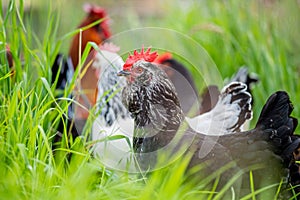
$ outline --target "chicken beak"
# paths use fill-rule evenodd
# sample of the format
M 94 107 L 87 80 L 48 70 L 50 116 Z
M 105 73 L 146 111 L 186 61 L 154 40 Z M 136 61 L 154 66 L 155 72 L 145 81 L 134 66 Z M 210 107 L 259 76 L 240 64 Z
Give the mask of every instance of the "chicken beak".
M 123 71 L 119 71 L 117 74 L 117 76 L 126 76 L 130 75 L 130 72 L 129 71 L 121 70 Z

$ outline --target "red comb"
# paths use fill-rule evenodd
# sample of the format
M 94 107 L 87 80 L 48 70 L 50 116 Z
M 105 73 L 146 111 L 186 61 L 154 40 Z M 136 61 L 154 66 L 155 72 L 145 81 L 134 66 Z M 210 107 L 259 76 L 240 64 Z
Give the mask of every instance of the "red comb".
M 109 19 L 105 10 L 101 7 L 94 5 L 92 5 L 87 3 L 83 5 L 84 12 L 85 11 L 90 17 L 92 16 L 93 18 L 94 16 L 93 21 L 104 18 L 102 22 L 98 25 L 102 28 L 103 33 L 105 37 L 105 39 L 109 38 L 111 35 L 109 28 Z
M 106 17 L 106 13 L 105 9 L 104 9 L 101 7 L 94 5 L 92 5 L 87 3 L 83 5 L 83 8 L 86 13 L 97 15 L 100 17 L 98 18 L 102 18 Z
M 161 64 L 167 60 L 171 59 L 172 58 L 172 54 L 168 52 L 166 52 L 162 54 L 157 57 L 154 61 L 154 63 Z
M 130 55 L 129 56 L 126 61 L 124 65 L 123 66 L 123 70 L 130 70 L 130 69 L 134 63 L 140 60 L 144 60 L 148 62 L 152 62 L 156 59 L 158 55 L 157 52 L 154 52 L 150 53 L 151 48 L 148 48 L 144 53 L 144 48 L 143 46 L 140 53 L 138 53 L 135 49 L 133 55 L 128 54 Z

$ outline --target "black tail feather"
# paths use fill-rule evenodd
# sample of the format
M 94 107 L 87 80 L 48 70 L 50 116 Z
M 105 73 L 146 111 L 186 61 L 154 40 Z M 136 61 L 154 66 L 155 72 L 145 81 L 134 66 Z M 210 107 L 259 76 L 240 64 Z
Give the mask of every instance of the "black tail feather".
M 290 116 L 293 109 L 292 103 L 290 101 L 289 97 L 287 93 L 282 91 L 279 91 L 270 96 L 267 102 L 263 108 L 257 123 L 256 128 L 263 130 L 272 130 L 269 137 L 273 144 L 275 149 L 274 150 L 275 153 L 281 156 L 285 165 L 288 166 L 293 156 L 293 152 L 296 148 L 300 142 L 300 138 L 294 134 L 295 129 L 298 123 L 297 119 Z
M 290 128 L 292 133 L 295 129 L 297 125 L 297 120 L 289 115 L 291 114 L 291 113 L 293 109 L 292 103 L 290 101 L 289 97 L 287 93 L 283 91 L 278 91 L 270 96 L 268 100 L 264 106 L 262 110 L 256 126 L 256 128 L 265 129 L 277 129 L 282 126 L 286 126 Z

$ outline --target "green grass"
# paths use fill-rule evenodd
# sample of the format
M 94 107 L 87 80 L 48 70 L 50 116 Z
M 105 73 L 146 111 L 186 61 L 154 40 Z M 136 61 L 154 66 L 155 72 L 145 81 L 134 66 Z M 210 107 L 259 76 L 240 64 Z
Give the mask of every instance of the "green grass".
M 77 69 L 72 82 L 63 93 L 63 100 L 58 100 L 54 85 L 50 85 L 52 64 L 58 51 L 67 52 L 70 39 L 75 32 L 74 28 L 81 18 L 76 19 L 65 17 L 72 15 L 74 11 L 80 12 L 79 3 L 72 5 L 67 1 L 56 1 L 38 4 L 37 8 L 24 12 L 24 1 L 9 1 L 7 12 L 1 11 L 0 52 L 0 99 L 1 103 L 0 116 L 0 199 L 191 199 L 219 199 L 229 189 L 225 186 L 220 193 L 215 195 L 215 185 L 208 185 L 209 180 L 217 177 L 217 173 L 207 177 L 196 183 L 190 179 L 194 175 L 184 173 L 189 158 L 183 158 L 171 166 L 157 171 L 150 178 L 111 170 L 104 167 L 99 160 L 93 158 L 87 147 L 90 143 L 80 138 L 68 142 L 64 141 L 56 150 L 52 151 L 54 131 L 60 118 L 67 113 L 68 106 L 72 100 L 67 98 L 71 91 L 79 74 Z M 300 18 L 299 5 L 296 0 L 291 0 L 265 4 L 261 1 L 202 1 L 198 3 L 184 4 L 180 1 L 165 1 L 162 14 L 155 18 L 144 18 L 140 20 L 131 8 L 122 12 L 122 16 L 110 17 L 119 21 L 112 25 L 115 34 L 129 29 L 147 26 L 154 26 L 168 28 L 183 33 L 202 45 L 216 65 L 223 78 L 230 76 L 242 65 L 249 66 L 250 71 L 258 74 L 261 81 L 254 89 L 254 121 L 256 121 L 260 110 L 269 95 L 278 90 L 287 90 L 295 107 L 292 115 L 300 117 L 300 109 L 298 105 L 300 97 L 297 93 L 300 89 L 299 75 L 300 59 L 299 55 L 300 43 L 298 38 Z M 250 194 L 243 199 L 258 199 L 257 194 L 264 193 L 282 187 L 281 183 L 254 190 L 255 178 L 250 172 Z M 13 76 L 6 62 L 4 51 L 6 44 L 2 41 L 9 42 L 15 64 L 15 73 Z M 69 9 L 58 9 L 62 5 L 69 4 Z M 152 42 L 156 44 L 165 38 L 158 38 Z M 193 73 L 197 66 L 188 65 Z M 181 44 L 187 50 L 189 43 Z M 278 197 L 277 193 L 271 193 L 270 196 Z M 88 138 L 87 130 L 83 137 Z M 72 160 L 67 159 L 72 153 Z

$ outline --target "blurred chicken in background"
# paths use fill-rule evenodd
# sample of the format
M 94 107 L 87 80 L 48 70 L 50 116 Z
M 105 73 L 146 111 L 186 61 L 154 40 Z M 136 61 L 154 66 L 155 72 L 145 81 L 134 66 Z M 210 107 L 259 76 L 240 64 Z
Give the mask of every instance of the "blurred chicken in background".
M 98 45 L 102 43 L 111 36 L 111 34 L 108 22 L 108 18 L 105 10 L 97 5 L 84 4 L 84 10 L 87 14 L 86 18 L 82 21 L 78 28 L 85 27 L 101 19 L 100 23 L 93 26 L 83 31 L 80 37 L 80 33 L 76 34 L 73 39 L 70 48 L 69 55 L 75 70 L 77 66 L 78 66 L 81 54 L 84 50 L 88 42 L 93 42 Z M 94 53 L 90 53 L 90 54 L 81 70 L 83 72 L 83 76 L 81 78 L 78 82 L 75 92 L 75 98 L 79 103 L 85 107 L 79 106 L 75 106 L 74 110 L 75 114 L 76 125 L 80 131 L 83 127 L 89 115 L 88 109 L 95 105 L 96 101 L 97 91 L 97 84 L 98 80 L 95 75 L 96 73 L 95 69 L 91 67 L 90 62 L 94 57 Z
M 62 67 L 58 79 L 57 85 L 56 89 L 64 89 L 66 84 L 72 77 L 73 72 L 78 67 L 80 58 L 86 47 L 88 42 L 93 42 L 99 45 L 100 44 L 111 36 L 111 34 L 108 22 L 108 18 L 105 10 L 97 5 L 86 4 L 82 7 L 87 14 L 78 27 L 84 29 L 83 31 L 78 33 L 72 38 L 69 51 L 69 58 L 64 59 L 62 54 L 58 54 L 54 63 L 52 66 L 52 78 L 55 78 L 55 75 L 59 72 L 56 70 L 60 69 L 59 65 L 63 66 Z M 96 76 L 96 72 L 94 68 L 90 67 L 92 61 L 95 53 L 90 53 L 80 73 L 81 74 L 80 78 L 77 82 L 76 87 L 73 93 L 75 100 L 79 102 L 80 106 L 73 104 L 72 107 L 73 115 L 72 117 L 75 121 L 76 128 L 77 128 L 79 133 L 81 133 L 87 119 L 89 115 L 89 109 L 94 105 L 96 101 L 97 91 L 97 84 L 98 80 Z M 98 21 L 100 22 L 86 29 L 83 28 Z
M 100 7 L 95 5 L 86 4 L 82 7 L 87 14 L 87 16 L 83 20 L 78 27 L 79 28 L 83 28 L 101 19 L 100 23 L 93 26 L 87 29 L 82 31 L 82 35 L 80 38 L 80 33 L 78 33 L 73 37 L 69 52 L 69 55 L 72 61 L 72 63 L 75 69 L 76 69 L 77 65 L 78 65 L 79 57 L 85 48 L 88 42 L 95 42 L 96 44 L 100 44 L 111 36 L 111 34 L 108 22 L 108 17 L 105 10 L 104 9 Z M 81 52 L 79 51 L 79 47 L 81 47 Z

